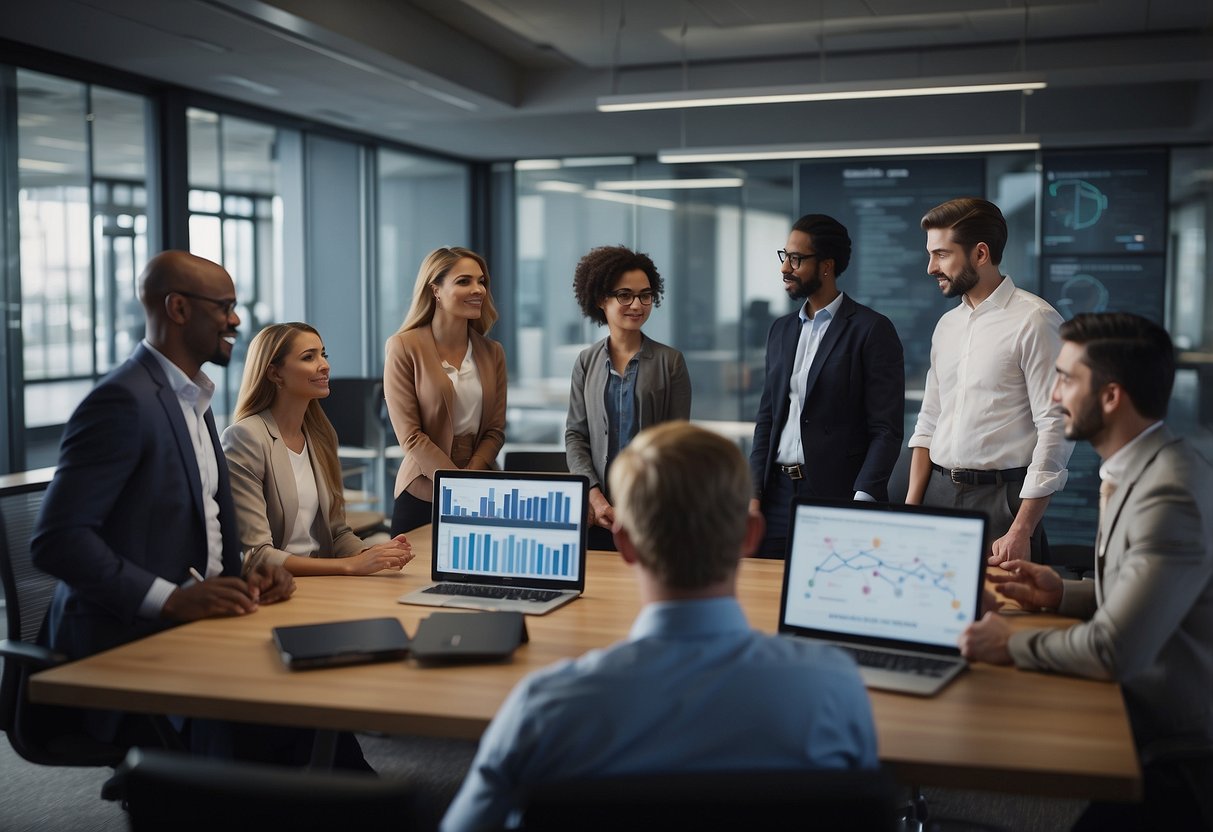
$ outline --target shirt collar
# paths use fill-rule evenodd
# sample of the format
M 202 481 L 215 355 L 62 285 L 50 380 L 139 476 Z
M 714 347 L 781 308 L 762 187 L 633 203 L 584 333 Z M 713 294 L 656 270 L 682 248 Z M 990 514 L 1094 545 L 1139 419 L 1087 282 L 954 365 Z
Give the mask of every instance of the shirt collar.
M 639 613 L 632 626 L 629 636 L 630 640 L 659 636 L 698 637 L 747 632 L 751 629 L 740 606 L 734 596 L 682 601 L 666 601 L 649 603 Z
M 999 286 L 976 307 L 970 307 L 966 299 L 962 298 L 961 305 L 968 309 L 971 314 L 977 312 L 987 305 L 1001 309 L 1005 309 L 1010 302 L 1017 287 L 1009 276 L 1003 275 Z
M 827 313 L 825 320 L 830 320 L 836 315 L 844 297 L 844 293 L 840 291 L 836 298 L 825 307 L 817 314 Z M 809 303 L 807 299 L 800 309 L 799 313 L 799 317 L 802 324 L 816 319 L 808 315 Z
M 1113 486 L 1118 486 L 1123 478 L 1131 458 L 1129 451 L 1147 436 L 1160 428 L 1165 422 L 1159 420 L 1145 428 L 1135 437 L 1115 452 L 1102 463 L 1099 469 L 1100 480 L 1110 482 Z
M 186 402 L 197 411 L 202 412 L 208 407 L 215 390 L 214 384 L 201 369 L 193 379 L 189 378 L 182 369 L 165 356 L 145 339 L 141 342 L 151 353 L 164 371 L 170 387 L 179 399 Z

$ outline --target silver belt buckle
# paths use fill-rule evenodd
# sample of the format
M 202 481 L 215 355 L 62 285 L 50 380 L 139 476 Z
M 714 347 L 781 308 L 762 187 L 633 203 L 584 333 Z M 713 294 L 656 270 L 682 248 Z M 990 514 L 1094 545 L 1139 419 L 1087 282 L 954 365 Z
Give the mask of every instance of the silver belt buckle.
M 952 484 L 959 485 L 970 484 L 958 477 L 964 473 L 963 469 L 951 468 L 949 473 Z
M 795 465 L 787 466 L 780 466 L 783 468 L 784 472 L 791 480 L 795 481 L 802 480 L 804 477 L 800 463 Z

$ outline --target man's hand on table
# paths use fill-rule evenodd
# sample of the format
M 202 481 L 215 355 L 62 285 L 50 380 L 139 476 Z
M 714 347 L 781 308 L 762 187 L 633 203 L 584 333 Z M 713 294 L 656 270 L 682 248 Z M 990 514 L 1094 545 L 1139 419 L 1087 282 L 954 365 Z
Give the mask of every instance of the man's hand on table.
M 261 603 L 270 604 L 288 599 L 295 590 L 294 577 L 281 565 L 260 564 L 252 570 L 246 579 L 220 576 L 178 587 L 170 594 L 161 611 L 162 617 L 179 622 L 186 622 L 215 617 L 239 616 L 254 612 Z

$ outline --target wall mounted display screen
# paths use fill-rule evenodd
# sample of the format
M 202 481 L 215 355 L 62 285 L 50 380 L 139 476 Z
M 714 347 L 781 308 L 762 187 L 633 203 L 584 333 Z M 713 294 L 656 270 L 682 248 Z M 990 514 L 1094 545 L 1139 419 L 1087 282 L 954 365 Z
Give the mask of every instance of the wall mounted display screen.
M 985 160 L 972 158 L 942 159 L 911 159 L 894 162 L 879 160 L 836 162 L 808 162 L 799 164 L 799 213 L 823 213 L 834 217 L 847 228 L 853 244 L 852 261 L 838 283 L 840 290 L 890 318 L 904 347 L 907 381 L 922 381 L 929 365 L 931 336 L 939 317 L 958 301 L 942 298 L 935 281 L 926 276 L 925 234 L 920 227 L 921 217 L 932 207 L 959 196 L 985 196 Z
M 1163 253 L 1166 246 L 1168 159 L 1166 150 L 1114 151 L 1077 151 L 1043 153 L 1042 228 L 1042 255 L 1065 254 Z
M 1163 324 L 1165 293 L 1165 258 L 1161 255 L 1133 256 L 1099 256 L 1052 257 L 1042 258 L 1043 296 L 1067 320 L 1078 314 L 1113 311 L 1133 312 Z

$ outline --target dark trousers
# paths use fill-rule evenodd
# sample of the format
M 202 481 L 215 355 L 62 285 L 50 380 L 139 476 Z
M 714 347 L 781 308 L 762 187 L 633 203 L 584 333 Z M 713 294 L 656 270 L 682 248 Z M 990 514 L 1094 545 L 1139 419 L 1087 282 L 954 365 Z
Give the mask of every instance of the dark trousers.
M 390 531 L 391 536 L 411 531 L 432 522 L 432 503 L 418 498 L 404 490 L 395 500 L 393 510 Z
M 953 483 L 949 475 L 932 468 L 923 500 L 923 505 L 936 507 L 975 510 L 984 512 L 989 519 L 985 549 L 989 553 L 993 542 L 1007 533 L 1022 503 L 1019 493 L 1023 482 L 1011 482 L 999 484 L 967 485 Z M 1039 523 L 1031 535 L 1031 561 L 1038 563 L 1042 562 L 1042 529 Z
M 1143 799 L 1141 803 L 1093 802 L 1075 824 L 1071 832 L 1142 832 L 1192 830 L 1213 830 L 1213 754 L 1199 757 L 1164 761 L 1143 766 Z
M 807 479 L 793 480 L 774 465 L 764 488 L 761 506 L 766 525 L 764 537 L 754 557 L 782 559 L 786 556 L 786 548 L 791 512 L 791 504 L 794 497 L 800 496 L 807 491 Z

